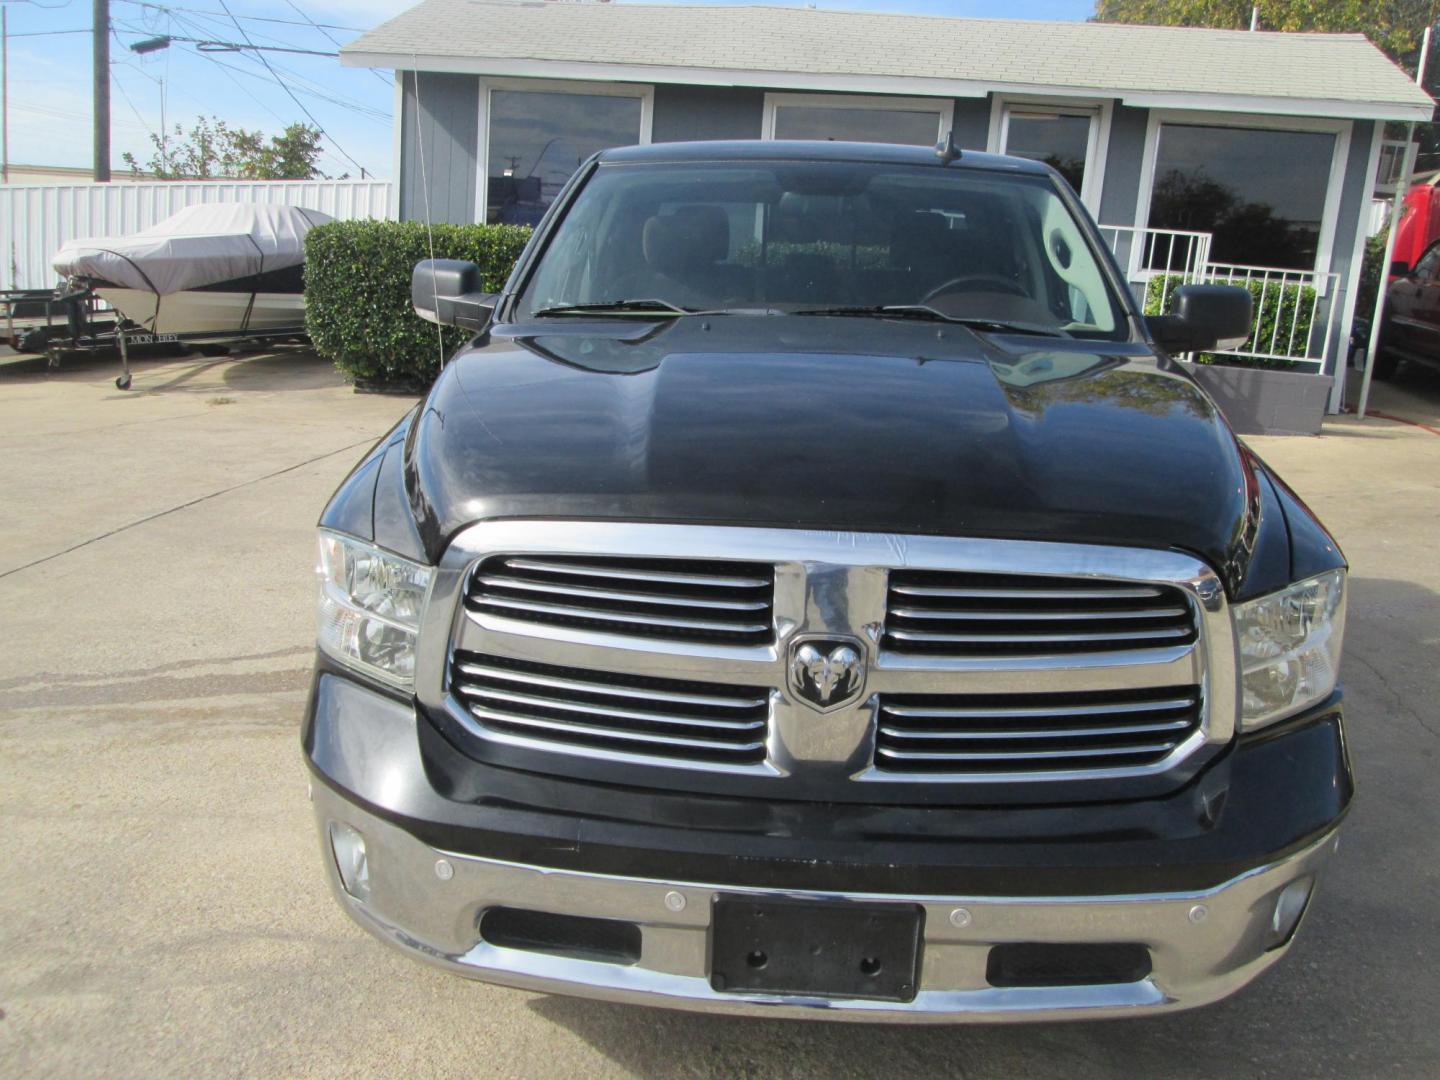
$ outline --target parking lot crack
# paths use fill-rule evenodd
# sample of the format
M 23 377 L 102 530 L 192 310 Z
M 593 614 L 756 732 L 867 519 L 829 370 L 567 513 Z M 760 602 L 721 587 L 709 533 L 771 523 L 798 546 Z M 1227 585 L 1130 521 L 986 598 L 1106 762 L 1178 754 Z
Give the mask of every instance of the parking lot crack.
M 1440 738 L 1440 732 L 1433 728 L 1419 712 L 1409 704 L 1405 697 L 1390 685 L 1387 676 L 1363 656 L 1352 650 L 1346 656 L 1358 662 L 1374 675 L 1378 682 L 1389 695 L 1398 709 L 1408 715 L 1425 731 L 1433 737 Z
M 378 436 L 372 435 L 360 440 L 259 476 L 248 479 L 213 491 L 122 525 L 63 549 L 0 573 L 2 579 L 62 557 L 129 530 L 177 512 L 225 495 L 286 474 L 327 459 L 374 443 Z

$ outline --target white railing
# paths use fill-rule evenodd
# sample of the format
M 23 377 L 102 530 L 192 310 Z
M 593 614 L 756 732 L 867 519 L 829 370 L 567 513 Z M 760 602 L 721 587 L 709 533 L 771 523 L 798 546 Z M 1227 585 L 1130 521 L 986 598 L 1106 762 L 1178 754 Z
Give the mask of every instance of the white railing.
M 1205 232 L 1102 225 L 1099 231 L 1122 266 L 1127 268 L 1127 276 L 1132 284 L 1141 287 L 1136 299 L 1144 304 L 1149 281 L 1157 277 L 1161 278 L 1160 299 L 1162 311 L 1168 300 L 1171 289 L 1180 284 L 1198 283 L 1204 279 L 1212 242 L 1212 233 Z
M 1210 262 L 1212 233 L 1102 225 L 1099 231 L 1126 272 L 1138 301 L 1146 311 L 1167 311 L 1171 291 L 1182 284 L 1201 283 L 1231 284 L 1249 288 L 1254 298 L 1254 325 L 1249 339 L 1236 350 L 1215 350 L 1226 355 L 1265 360 L 1287 360 L 1322 367 L 1333 342 L 1336 318 L 1333 303 L 1338 285 L 1339 274 Z
M 385 181 L 249 181 L 217 180 L 61 185 L 0 185 L 0 289 L 49 289 L 57 283 L 49 260 L 65 241 L 85 237 L 128 235 L 158 222 L 191 204 L 221 202 L 277 202 L 317 210 L 339 219 L 389 217 L 390 183 Z
M 1254 325 L 1250 338 L 1238 348 L 1218 351 L 1240 357 L 1322 364 L 1329 353 L 1335 326 L 1330 304 L 1321 302 L 1336 295 L 1339 277 L 1337 273 L 1321 273 L 1275 268 L 1211 263 L 1207 269 L 1206 282 L 1247 287 L 1254 299 Z

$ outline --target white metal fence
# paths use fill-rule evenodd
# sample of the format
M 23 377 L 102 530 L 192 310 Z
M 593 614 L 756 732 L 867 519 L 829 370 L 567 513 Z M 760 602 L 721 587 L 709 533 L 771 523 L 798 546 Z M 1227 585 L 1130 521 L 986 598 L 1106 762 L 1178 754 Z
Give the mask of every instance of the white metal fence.
M 1236 349 L 1223 350 L 1226 354 L 1259 359 L 1283 359 L 1322 363 L 1329 353 L 1335 323 L 1328 300 L 1335 295 L 1340 277 L 1337 273 L 1321 273 L 1229 264 L 1210 263 L 1207 279 L 1210 283 L 1244 286 L 1252 293 L 1254 305 L 1254 325 L 1249 339 Z
M 1126 272 L 1138 302 L 1149 310 L 1167 311 L 1171 291 L 1184 283 L 1215 283 L 1248 287 L 1254 299 L 1254 322 L 1249 339 L 1235 350 L 1215 350 L 1234 356 L 1322 365 L 1330 350 L 1335 332 L 1334 303 L 1340 275 L 1210 262 L 1212 233 L 1102 225 L 1099 230 Z M 1158 295 L 1151 295 L 1153 282 L 1158 282 Z
M 45 289 L 57 284 L 50 259 L 66 240 L 85 237 L 127 235 L 151 225 L 192 204 L 220 202 L 277 202 L 317 210 L 339 219 L 390 217 L 390 183 L 385 181 L 241 181 L 219 180 L 109 184 L 43 185 L 0 185 L 0 289 Z

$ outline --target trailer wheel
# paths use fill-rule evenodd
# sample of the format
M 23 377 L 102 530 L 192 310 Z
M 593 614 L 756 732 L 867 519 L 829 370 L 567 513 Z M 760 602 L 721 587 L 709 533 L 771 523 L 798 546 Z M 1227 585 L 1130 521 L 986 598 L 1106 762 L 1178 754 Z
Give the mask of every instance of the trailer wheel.
M 115 382 L 117 389 L 122 390 L 129 390 L 133 382 L 129 373 L 116 377 Z

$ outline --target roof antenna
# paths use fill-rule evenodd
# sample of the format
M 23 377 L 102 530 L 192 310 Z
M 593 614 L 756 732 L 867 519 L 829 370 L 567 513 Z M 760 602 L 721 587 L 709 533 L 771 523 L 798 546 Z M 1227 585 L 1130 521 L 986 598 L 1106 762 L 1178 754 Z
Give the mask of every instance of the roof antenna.
M 937 143 L 935 149 L 935 154 L 942 164 L 947 164 L 961 157 L 961 150 L 954 144 L 953 129 L 946 133 Z

